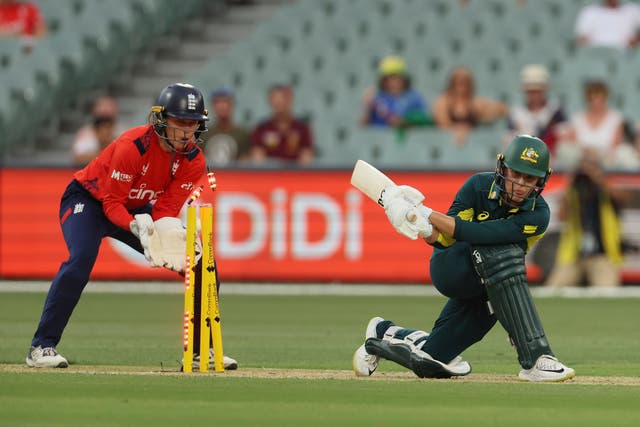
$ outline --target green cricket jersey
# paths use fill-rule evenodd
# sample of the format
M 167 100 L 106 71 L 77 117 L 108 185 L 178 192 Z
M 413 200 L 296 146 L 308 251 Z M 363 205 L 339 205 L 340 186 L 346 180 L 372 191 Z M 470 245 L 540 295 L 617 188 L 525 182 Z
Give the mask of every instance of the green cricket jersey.
M 488 245 L 514 243 L 520 243 L 526 252 L 537 241 L 542 237 L 549 223 L 550 213 L 548 205 L 542 197 L 527 201 L 519 207 L 513 208 L 504 203 L 495 187 L 493 171 L 473 175 L 465 182 L 456 195 L 447 215 L 455 217 L 456 223 L 455 231 L 453 236 L 448 236 L 441 233 L 439 239 L 433 246 L 437 249 L 443 249 L 449 247 L 457 241 L 465 241 L 472 245 Z

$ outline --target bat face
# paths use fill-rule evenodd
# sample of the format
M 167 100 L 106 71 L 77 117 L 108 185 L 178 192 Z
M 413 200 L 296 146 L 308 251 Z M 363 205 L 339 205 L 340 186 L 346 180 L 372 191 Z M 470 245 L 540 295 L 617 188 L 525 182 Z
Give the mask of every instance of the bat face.
M 373 166 L 362 160 L 358 160 L 354 168 L 351 179 L 351 184 L 379 205 L 384 208 L 383 197 L 384 189 L 391 185 L 396 185 L 393 181 L 383 173 Z M 407 212 L 407 218 L 410 222 L 414 222 L 417 217 L 415 212 Z
M 351 179 L 351 184 L 375 202 L 384 207 L 382 200 L 382 195 L 386 187 L 390 185 L 395 185 L 393 181 L 375 167 L 362 160 L 358 160 L 354 168 Z

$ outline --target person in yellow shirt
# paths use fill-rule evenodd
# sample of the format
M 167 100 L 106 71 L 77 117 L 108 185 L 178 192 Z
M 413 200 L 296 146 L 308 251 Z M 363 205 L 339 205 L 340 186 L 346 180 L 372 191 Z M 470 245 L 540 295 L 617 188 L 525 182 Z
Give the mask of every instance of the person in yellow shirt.
M 560 203 L 558 218 L 566 223 L 562 230 L 558 246 L 555 265 L 545 284 L 551 287 L 565 287 L 587 285 L 602 287 L 615 287 L 621 285 L 620 269 L 623 259 L 621 247 L 621 227 L 619 215 L 620 206 L 630 197 L 626 190 L 609 186 L 606 181 L 606 175 L 596 152 L 585 150 L 578 166 L 570 179 L 569 187 Z

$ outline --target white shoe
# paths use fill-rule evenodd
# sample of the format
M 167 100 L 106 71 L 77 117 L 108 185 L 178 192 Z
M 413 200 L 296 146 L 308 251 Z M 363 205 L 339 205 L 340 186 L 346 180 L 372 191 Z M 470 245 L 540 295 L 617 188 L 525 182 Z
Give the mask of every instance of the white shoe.
M 450 363 L 445 366 L 455 375 L 461 376 L 468 375 L 472 369 L 470 363 L 465 360 L 460 356 L 456 356 L 453 360 L 449 362 Z
M 238 364 L 236 360 L 225 355 L 223 357 L 224 370 L 234 370 L 238 369 Z M 200 365 L 200 358 L 199 354 L 194 354 L 193 363 L 193 369 L 195 370 L 199 369 Z M 209 348 L 209 368 L 212 369 L 214 368 L 214 356 L 213 349 Z
M 520 380 L 535 382 L 561 382 L 575 377 L 575 371 L 559 362 L 558 359 L 549 355 L 542 355 L 537 360 L 534 366 L 529 369 L 522 369 L 518 376 Z
M 379 356 L 373 355 L 367 353 L 363 343 L 354 353 L 352 361 L 353 369 L 357 377 L 358 376 L 370 376 L 375 372 L 381 359 Z M 365 335 L 365 340 L 369 338 L 377 338 L 376 326 L 385 319 L 378 317 L 374 317 L 367 324 Z
M 376 330 L 377 326 L 380 322 L 386 320 L 380 317 L 373 317 L 368 323 L 366 329 L 365 336 L 365 340 L 369 338 L 377 338 L 377 334 Z
M 378 356 L 370 354 L 366 352 L 365 346 L 363 343 L 354 353 L 352 362 L 354 373 L 355 371 L 356 376 L 370 376 L 374 373 L 377 368 L 381 358 Z
M 65 368 L 69 366 L 68 362 L 62 355 L 58 354 L 54 347 L 47 347 L 43 348 L 40 346 L 35 347 L 31 346 L 25 362 L 29 367 L 44 368 Z

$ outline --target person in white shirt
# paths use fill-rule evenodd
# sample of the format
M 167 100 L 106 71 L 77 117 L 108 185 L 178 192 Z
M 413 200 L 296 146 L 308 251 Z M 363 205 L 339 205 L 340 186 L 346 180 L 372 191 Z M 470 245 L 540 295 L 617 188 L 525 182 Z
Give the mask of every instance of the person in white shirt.
M 636 4 L 627 3 L 616 0 L 603 0 L 598 4 L 587 5 L 580 10 L 575 23 L 575 32 L 578 44 L 582 46 L 598 46 L 622 49 L 633 48 L 640 42 L 638 31 L 640 24 L 640 7 Z
M 91 123 L 80 128 L 75 134 L 71 150 L 73 164 L 76 166 L 83 166 L 89 163 L 94 158 L 115 139 L 121 131 L 117 125 L 118 105 L 114 98 L 107 96 L 102 96 L 95 99 L 92 109 Z
M 548 94 L 549 84 L 549 73 L 545 66 L 537 64 L 528 64 L 521 70 L 521 81 L 524 98 L 522 105 L 515 105 L 510 107 L 510 113 L 508 119 L 508 125 L 510 132 L 508 136 L 508 141 L 516 135 L 526 134 L 536 136 L 544 141 L 552 154 L 555 153 L 556 144 L 561 137 L 560 133 L 567 120 L 565 112 L 558 102 L 550 98 Z
M 638 154 L 633 146 L 625 142 L 625 119 L 622 113 L 610 107 L 608 102 L 609 92 L 607 84 L 600 80 L 592 80 L 585 83 L 585 109 L 572 115 L 570 119 L 570 124 L 567 134 L 567 141 L 574 144 L 579 153 L 586 149 L 594 151 L 601 160 L 606 168 L 614 168 L 635 169 L 639 167 Z

